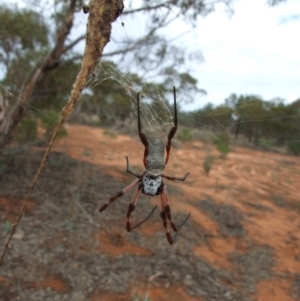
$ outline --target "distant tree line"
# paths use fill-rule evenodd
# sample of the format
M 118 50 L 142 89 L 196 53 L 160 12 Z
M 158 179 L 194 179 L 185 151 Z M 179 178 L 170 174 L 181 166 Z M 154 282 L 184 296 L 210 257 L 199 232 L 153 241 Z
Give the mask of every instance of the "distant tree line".
M 300 112 L 300 98 L 289 104 L 285 104 L 282 99 L 264 100 L 260 97 L 256 95 L 240 95 L 232 94 L 225 100 L 225 104 L 214 107 L 210 103 L 201 109 L 194 112 L 188 113 L 181 112 L 181 121 L 187 125 L 199 129 L 204 129 L 214 131 L 219 131 L 226 130 L 231 133 L 235 139 L 245 139 L 257 146 L 261 144 L 277 146 L 287 145 L 290 150 L 295 154 L 300 154 L 300 124 L 299 120 Z

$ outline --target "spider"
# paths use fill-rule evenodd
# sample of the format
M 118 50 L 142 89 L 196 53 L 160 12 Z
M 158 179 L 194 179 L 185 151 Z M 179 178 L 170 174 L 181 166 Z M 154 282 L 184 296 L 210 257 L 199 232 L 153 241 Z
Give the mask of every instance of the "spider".
M 168 176 L 163 174 L 164 169 L 169 159 L 172 138 L 173 138 L 177 130 L 178 121 L 177 118 L 176 93 L 175 87 L 173 87 L 174 99 L 174 125 L 170 130 L 167 137 L 167 144 L 161 137 L 154 134 L 147 137 L 142 131 L 140 113 L 140 93 L 137 94 L 138 133 L 141 141 L 145 148 L 143 162 L 146 170 L 140 174 L 136 173 L 129 168 L 129 160 L 126 156 L 126 162 L 127 164 L 126 171 L 138 178 L 122 190 L 118 192 L 106 203 L 98 210 L 101 212 L 105 210 L 113 201 L 122 196 L 137 184 L 138 185 L 128 209 L 127 214 L 127 231 L 129 232 L 147 220 L 153 213 L 157 206 L 152 211 L 148 217 L 142 222 L 132 228 L 131 225 L 131 214 L 134 210 L 136 205 L 138 196 L 140 192 L 149 196 L 161 195 L 161 210 L 160 215 L 166 232 L 166 236 L 169 243 L 173 245 L 176 235 L 179 230 L 191 215 L 189 215 L 179 228 L 177 228 L 171 217 L 171 211 L 168 199 L 167 188 L 162 178 L 173 181 L 174 180 L 185 181 L 190 172 L 187 172 L 184 177 L 178 177 Z M 169 220 L 172 228 L 176 233 L 174 239 L 172 237 L 169 231 L 167 220 Z

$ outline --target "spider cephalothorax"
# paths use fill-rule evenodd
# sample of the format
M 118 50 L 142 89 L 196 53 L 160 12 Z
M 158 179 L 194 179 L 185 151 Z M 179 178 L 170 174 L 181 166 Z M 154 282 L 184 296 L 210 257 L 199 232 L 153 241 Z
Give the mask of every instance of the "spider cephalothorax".
M 168 219 L 173 230 L 177 233 L 179 230 L 174 223 L 171 216 L 171 211 L 168 199 L 167 190 L 166 186 L 162 178 L 170 180 L 176 180 L 185 181 L 186 177 L 188 176 L 189 172 L 183 177 L 176 177 L 168 176 L 163 174 L 164 169 L 169 159 L 172 138 L 173 138 L 177 130 L 177 117 L 176 94 L 175 86 L 173 89 L 174 93 L 174 124 L 167 137 L 167 143 L 154 133 L 147 136 L 142 132 L 140 116 L 140 101 L 139 92 L 137 95 L 138 127 L 139 137 L 145 148 L 143 161 L 146 170 L 142 174 L 138 174 L 130 170 L 128 157 L 126 157 L 127 166 L 126 171 L 136 177 L 137 179 L 115 195 L 105 204 L 100 208 L 100 212 L 104 211 L 113 201 L 121 196 L 136 185 L 138 186 L 127 211 L 127 230 L 129 232 L 141 224 L 141 223 L 132 228 L 131 225 L 131 213 L 134 211 L 139 193 L 141 192 L 148 196 L 161 195 L 161 213 L 160 213 L 166 233 L 167 238 L 170 244 L 173 244 L 173 239 L 168 228 L 167 221 Z M 156 207 L 155 207 L 151 213 L 146 219 L 147 220 Z

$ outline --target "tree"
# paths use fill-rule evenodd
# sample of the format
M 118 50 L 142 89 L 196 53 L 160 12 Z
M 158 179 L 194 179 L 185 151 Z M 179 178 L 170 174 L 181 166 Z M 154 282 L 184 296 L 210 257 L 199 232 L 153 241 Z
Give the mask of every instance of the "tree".
M 17 93 L 19 101 L 16 104 L 6 116 L 0 127 L 0 147 L 2 147 L 10 141 L 12 131 L 23 117 L 28 109 L 28 105 L 32 103 L 34 98 L 33 96 L 37 86 L 43 82 L 50 71 L 58 67 L 61 61 L 61 57 L 78 43 L 83 37 L 78 38 L 67 44 L 67 38 L 73 25 L 74 15 L 81 5 L 81 1 L 71 0 L 58 4 L 61 8 L 61 15 L 56 17 L 56 37 L 54 42 L 51 46 L 47 47 L 46 29 L 38 32 L 40 39 L 33 39 L 45 46 L 45 50 L 40 48 L 41 54 L 39 58 L 33 62 L 30 71 L 22 81 L 21 87 Z M 32 59 L 34 53 L 30 52 L 30 47 L 36 46 L 36 43 L 29 43 L 26 39 L 22 39 L 22 36 L 31 36 L 27 33 L 23 33 L 22 27 L 19 35 L 18 30 L 14 32 L 16 36 L 7 34 L 7 40 L 9 41 L 10 49 L 20 49 L 19 53 L 26 52 Z M 21 18 L 24 23 L 24 28 L 28 28 L 27 25 L 30 24 L 34 27 L 38 27 L 35 22 L 39 22 L 37 15 L 33 12 L 22 11 Z M 1 34 L 6 35 L 5 28 L 10 29 L 14 25 L 16 18 L 20 18 L 18 11 L 11 11 L 9 20 L 9 23 L 0 22 L 2 27 Z M 18 57 L 18 50 L 15 57 L 12 61 L 12 66 L 15 67 L 14 61 L 22 60 L 22 56 Z M 15 68 L 7 68 L 7 76 Z M 6 82 L 8 92 L 11 86 Z M 3 53 L 8 57 L 7 51 L 2 50 Z M 6 61 L 6 65 L 10 67 L 10 61 Z M 30 65 L 30 60 L 26 62 Z M 30 30 L 34 29 L 30 26 Z
M 56 85 L 51 86 L 50 74 L 60 77 L 56 70 L 61 70 L 61 74 L 79 64 L 82 57 L 81 53 L 74 50 L 76 45 L 85 39 L 84 32 L 74 36 L 70 34 L 75 21 L 82 15 L 81 8 L 84 0 L 62 0 L 54 2 L 54 7 L 48 7 L 46 11 L 52 13 L 50 17 L 46 15 L 41 16 L 36 5 L 29 9 L 19 11 L 7 6 L 1 6 L 2 14 L 0 28 L 0 40 L 3 38 L 0 44 L 0 64 L 5 67 L 5 74 L 2 84 L 5 90 L 16 96 L 17 102 L 9 111 L 0 126 L 0 148 L 10 141 L 13 130 L 26 113 L 29 107 L 47 98 L 57 103 L 57 96 L 62 99 L 63 95 Z M 122 24 L 126 26 L 126 21 L 139 15 L 143 15 L 143 21 L 141 25 L 143 34 L 136 37 L 125 35 L 120 39 L 113 37 L 114 46 L 102 55 L 107 59 L 113 57 L 119 69 L 125 72 L 135 73 L 131 70 L 133 60 L 138 63 L 139 72 L 146 71 L 150 76 L 160 78 L 155 84 L 170 84 L 168 78 L 172 77 L 180 85 L 185 88 L 186 101 L 190 101 L 195 97 L 195 93 L 204 93 L 203 89 L 197 88 L 197 82 L 187 74 L 184 64 L 190 55 L 201 60 L 201 55 L 188 53 L 182 48 L 176 47 L 172 42 L 176 35 L 170 38 L 163 35 L 163 29 L 179 18 L 187 23 L 192 27 L 196 25 L 199 16 L 204 16 L 213 11 L 215 3 L 220 3 L 216 0 L 211 2 L 195 0 L 166 1 L 162 0 L 150 1 L 145 0 L 140 2 L 132 1 L 127 1 L 127 8 L 122 15 Z M 62 86 L 67 95 L 67 87 L 72 83 L 65 77 L 61 77 Z M 221 0 L 229 7 L 232 0 Z M 47 1 L 39 5 L 50 5 Z M 73 72 L 69 77 L 75 76 Z
M 0 127 L 0 148 L 10 142 L 12 131 L 26 113 L 31 104 L 41 103 L 43 99 L 52 98 L 57 104 L 58 89 L 56 84 L 50 88 L 51 79 L 49 79 L 49 74 L 60 76 L 55 70 L 59 68 L 61 75 L 64 68 L 69 70 L 79 62 L 82 56 L 72 50 L 78 43 L 84 39 L 84 34 L 80 34 L 70 41 L 70 33 L 73 26 L 76 13 L 80 11 L 83 4 L 82 0 L 66 0 L 55 2 L 54 12 L 48 20 L 43 16 L 39 15 L 33 8 L 19 11 L 10 7 L 2 7 L 2 20 L 0 33 L 2 40 L 0 46 L 1 62 L 5 69 L 5 76 L 1 84 L 13 95 L 17 95 L 17 102 L 4 119 Z M 123 42 L 121 48 L 105 55 L 112 56 L 128 54 L 132 55 L 134 50 L 139 52 L 138 58 L 143 66 L 144 53 L 148 50 L 147 63 L 147 69 L 157 66 L 172 52 L 175 59 L 180 63 L 179 52 L 173 47 L 169 46 L 165 39 L 157 35 L 158 30 L 168 25 L 180 15 L 190 20 L 195 19 L 198 14 L 203 13 L 207 8 L 196 1 L 194 3 L 157 1 L 154 5 L 149 6 L 148 2 L 143 2 L 141 7 L 135 9 L 133 8 L 124 13 L 123 18 L 132 15 L 148 13 L 150 19 L 143 38 L 134 39 L 127 39 L 125 46 Z M 64 88 L 71 84 L 72 80 L 67 83 L 64 76 L 62 83 Z M 59 90 L 60 98 L 64 97 L 61 90 Z M 187 82 L 186 78 L 181 78 L 181 82 Z M 133 7 L 133 3 L 129 3 L 129 7 Z M 46 20 L 52 25 L 47 25 Z M 150 52 L 149 47 L 154 47 Z M 74 77 L 76 72 L 69 77 Z

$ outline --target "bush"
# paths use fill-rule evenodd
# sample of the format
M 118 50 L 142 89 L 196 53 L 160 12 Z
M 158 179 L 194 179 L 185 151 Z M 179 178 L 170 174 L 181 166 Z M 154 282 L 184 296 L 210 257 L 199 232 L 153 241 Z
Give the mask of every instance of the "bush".
M 227 146 L 223 144 L 221 144 L 217 146 L 217 148 L 223 155 L 227 155 L 230 151 L 230 148 Z
M 177 139 L 183 142 L 185 142 L 193 140 L 193 136 L 192 132 L 188 129 L 186 128 L 184 128 L 180 130 L 177 135 Z
M 287 147 L 290 152 L 297 156 L 300 155 L 300 141 L 292 141 L 288 143 Z
M 38 130 L 37 122 L 36 120 L 28 118 L 25 118 L 19 123 L 16 129 L 16 139 L 21 142 L 27 142 L 36 140 L 37 136 L 37 128 Z
M 223 154 L 225 155 L 229 153 L 230 152 L 229 143 L 230 138 L 229 137 L 226 131 L 221 131 L 214 139 L 214 143 L 219 151 Z

